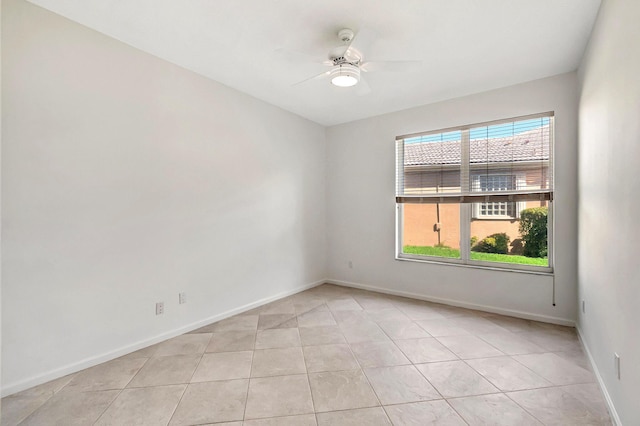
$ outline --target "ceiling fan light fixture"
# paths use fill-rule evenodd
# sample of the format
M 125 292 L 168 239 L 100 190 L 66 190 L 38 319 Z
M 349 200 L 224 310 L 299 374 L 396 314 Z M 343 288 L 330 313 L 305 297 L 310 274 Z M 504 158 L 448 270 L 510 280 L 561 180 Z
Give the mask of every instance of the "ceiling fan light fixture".
M 330 72 L 330 79 L 332 84 L 336 86 L 343 87 L 350 87 L 355 85 L 359 82 L 360 76 L 360 70 L 358 66 L 347 63 L 336 65 Z

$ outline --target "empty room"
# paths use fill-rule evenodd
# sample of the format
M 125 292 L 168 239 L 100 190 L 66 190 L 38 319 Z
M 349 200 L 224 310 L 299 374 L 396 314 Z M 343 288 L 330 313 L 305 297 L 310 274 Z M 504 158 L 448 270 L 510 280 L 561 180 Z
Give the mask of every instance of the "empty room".
M 467 0 L 185 1 L 1 0 L 1 425 L 298 425 L 640 425 L 639 389 L 640 379 L 640 269 L 632 255 L 640 236 L 638 190 L 640 183 L 640 2 L 633 0 Z

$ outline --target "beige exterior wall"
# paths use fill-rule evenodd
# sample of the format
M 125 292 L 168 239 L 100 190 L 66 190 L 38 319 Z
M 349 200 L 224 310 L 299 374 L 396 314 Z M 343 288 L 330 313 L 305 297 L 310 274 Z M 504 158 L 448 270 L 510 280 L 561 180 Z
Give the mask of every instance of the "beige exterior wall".
M 405 204 L 403 223 L 404 228 L 403 237 L 403 245 L 430 246 L 441 244 L 454 248 L 460 248 L 460 213 L 459 204 L 439 204 L 439 222 L 438 218 L 438 204 Z M 510 253 L 519 254 L 522 250 L 519 231 L 519 220 L 510 220 L 472 219 L 470 231 L 472 237 L 477 237 L 479 241 L 492 234 L 505 232 L 510 238 Z M 545 204 L 536 200 L 536 202 L 526 202 L 523 208 L 539 207 Z M 440 231 L 438 234 L 435 225 L 440 222 Z
M 428 246 L 433 246 L 439 243 L 454 248 L 459 248 L 460 234 L 460 225 L 459 204 L 443 204 L 439 205 L 440 221 L 438 222 L 438 205 L 434 204 L 404 204 L 404 222 L 403 245 Z M 434 227 L 436 223 L 441 223 L 439 234 Z

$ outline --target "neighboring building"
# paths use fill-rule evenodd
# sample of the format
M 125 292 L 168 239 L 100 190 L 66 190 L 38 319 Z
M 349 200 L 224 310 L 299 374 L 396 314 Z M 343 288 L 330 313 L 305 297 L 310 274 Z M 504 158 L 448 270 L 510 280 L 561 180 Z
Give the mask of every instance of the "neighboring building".
M 513 136 L 494 138 L 470 139 L 470 166 L 469 190 L 483 192 L 526 189 L 543 189 L 548 187 L 550 178 L 549 151 L 549 126 L 545 125 Z M 410 194 L 426 194 L 460 192 L 461 186 L 460 166 L 461 162 L 461 140 L 406 143 L 404 150 L 405 193 Z M 440 244 L 459 249 L 460 208 L 458 204 L 404 204 L 404 245 L 429 246 Z M 521 249 L 518 227 L 520 212 L 526 208 L 546 205 L 546 201 L 526 202 L 490 202 L 474 204 L 472 210 L 471 235 L 479 240 L 491 234 L 505 232 L 511 237 L 511 253 L 518 253 Z

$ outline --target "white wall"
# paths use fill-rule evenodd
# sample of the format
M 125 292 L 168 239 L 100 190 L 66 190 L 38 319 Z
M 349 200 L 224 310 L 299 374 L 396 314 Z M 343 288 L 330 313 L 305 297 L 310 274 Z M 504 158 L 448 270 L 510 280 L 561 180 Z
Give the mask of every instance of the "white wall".
M 2 350 L 2 302 L 1 298 L 2 286 L 2 264 L 1 266 L 2 252 L 0 245 L 0 382 L 1 384 L 2 370 L 2 356 L 1 358 Z M 0 101 L 0 188 L 1 186 L 1 168 L 2 134 L 2 117 L 1 113 L 2 107 Z M 2 97 L 2 55 L 1 42 L 0 44 L 0 100 Z M 0 35 L 2 32 L 2 5 L 0 0 Z M 2 230 L 1 217 L 2 219 L 1 208 L 1 196 L 0 198 L 0 242 L 1 240 Z M 0 419 L 1 417 L 1 404 L 0 405 Z
M 640 425 L 639 389 L 640 379 L 640 268 L 638 264 L 638 250 L 640 238 L 640 199 L 638 195 L 640 186 L 640 28 L 640 2 L 633 0 L 604 0 L 586 55 L 580 69 L 581 94 L 579 108 L 579 300 L 586 300 L 586 313 L 579 313 L 579 327 L 584 341 L 594 361 L 602 382 L 623 425 Z M 621 356 L 621 380 L 617 378 L 614 366 L 614 351 Z
M 377 287 L 388 291 L 405 292 L 437 299 L 445 299 L 469 306 L 481 306 L 500 312 L 508 312 L 527 317 L 569 323 L 575 319 L 576 305 L 576 169 L 577 86 L 575 72 L 541 80 L 332 127 L 327 130 L 328 150 L 327 190 L 328 276 L 332 281 Z M 552 307 L 552 278 L 548 276 L 394 260 L 395 240 L 395 136 L 541 112 L 556 111 L 555 177 L 556 181 L 555 214 L 556 306 Z M 354 268 L 347 267 L 350 259 Z
M 23 1 L 5 0 L 2 6 L 3 79 L 2 84 L 2 226 L 2 330 L 3 392 L 8 394 L 144 344 L 255 301 L 300 288 L 325 278 L 325 128 L 163 61 Z M 155 301 L 165 301 L 165 315 L 155 316 Z M 188 304 L 178 305 L 179 291 L 187 291 Z

